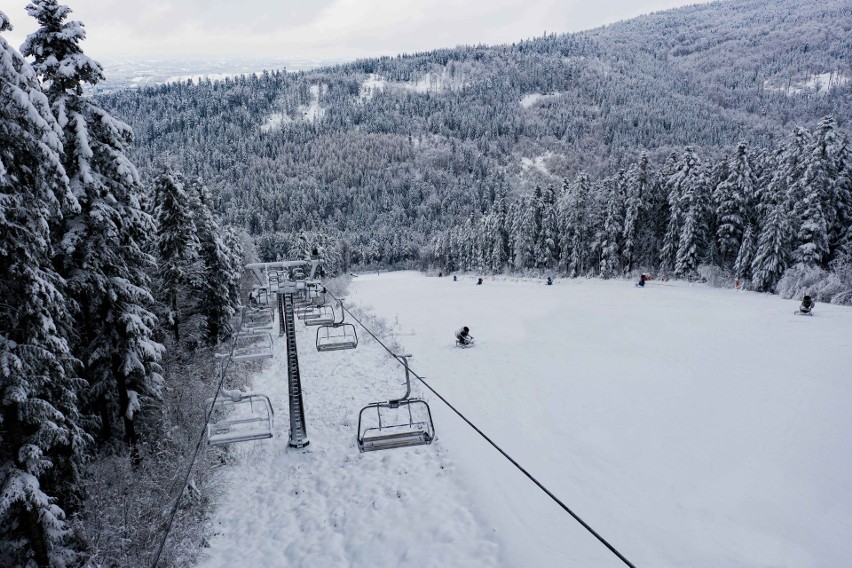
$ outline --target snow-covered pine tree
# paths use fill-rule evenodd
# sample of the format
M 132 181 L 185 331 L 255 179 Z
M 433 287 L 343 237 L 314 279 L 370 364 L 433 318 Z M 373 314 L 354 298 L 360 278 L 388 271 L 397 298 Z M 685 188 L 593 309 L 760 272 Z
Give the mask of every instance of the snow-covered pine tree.
M 185 182 L 184 177 L 169 166 L 165 166 L 154 183 L 157 229 L 158 273 L 158 295 L 167 309 L 166 318 L 172 330 L 175 342 L 180 342 L 181 314 L 193 301 L 185 296 L 188 290 L 198 289 L 202 271 L 198 256 L 199 243 L 193 209 L 193 197 Z
M 793 205 L 798 223 L 797 236 L 796 260 L 806 265 L 823 267 L 827 264 L 829 256 L 830 231 L 837 217 L 837 197 L 836 186 L 838 179 L 839 153 L 833 118 L 825 116 L 820 123 L 813 135 L 801 161 L 803 171 L 796 196 L 797 200 Z
M 508 213 L 508 207 L 505 187 L 501 187 L 492 206 L 492 214 L 495 220 L 494 245 L 492 250 L 490 262 L 491 270 L 497 272 L 503 269 L 509 260 Z
M 133 137 L 129 126 L 115 119 L 82 93 L 83 83 L 93 85 L 102 79 L 100 65 L 84 55 L 78 44 L 86 36 L 81 23 L 65 20 L 71 10 L 53 0 L 34 0 L 26 9 L 41 25 L 23 44 L 23 53 L 35 59 L 34 68 L 47 86 L 47 94 L 62 129 L 65 152 L 63 163 L 70 180 L 70 187 L 80 205 L 80 211 L 64 220 L 55 264 L 65 278 L 76 307 L 73 314 L 76 337 L 72 345 L 75 356 L 82 361 L 81 375 L 91 384 L 85 398 L 100 417 L 100 433 L 103 439 L 110 439 L 117 433 L 113 424 L 123 423 L 123 437 L 137 457 L 134 417 L 144 397 L 159 397 L 162 386 L 158 363 L 163 347 L 152 339 L 158 321 L 149 309 L 153 302 L 145 270 L 153 265 L 153 259 L 142 249 L 155 228 L 151 217 L 142 211 L 139 199 L 142 191 L 137 171 L 124 154 Z
M 668 216 L 660 253 L 660 268 L 665 271 L 673 271 L 675 267 L 678 247 L 684 213 L 681 208 L 681 188 L 676 177 L 680 169 L 680 159 L 674 151 L 667 160 L 661 173 L 661 185 L 667 197 L 666 201 Z
M 0 221 L 0 421 L 0 564 L 7 566 L 77 566 L 79 560 L 65 514 L 74 510 L 81 496 L 77 470 L 89 439 L 81 427 L 77 399 L 86 382 L 75 377 L 72 370 L 73 358 L 63 330 L 67 329 L 68 315 L 62 280 L 52 265 L 51 228 L 56 227 L 63 216 L 78 209 L 61 162 L 61 130 L 41 89 L 35 72 L 17 51 L 0 35 Z M 6 15 L 0 11 L 0 34 L 12 28 Z
M 727 169 L 728 175 L 716 188 L 713 195 L 717 221 L 716 236 L 720 263 L 723 267 L 730 268 L 739 255 L 745 232 L 752 225 L 756 180 L 752 167 L 748 144 L 744 141 L 740 141 L 734 154 L 729 161 Z
M 577 176 L 560 198 L 558 206 L 562 239 L 562 264 L 569 275 L 575 277 L 587 274 L 590 268 L 589 253 L 590 242 L 593 229 L 593 225 L 590 213 L 591 180 L 587 174 L 583 172 Z
M 708 235 L 708 221 L 710 210 L 709 190 L 704 167 L 692 147 L 687 147 L 681 161 L 681 166 L 673 181 L 681 196 L 679 206 L 683 216 L 683 223 L 679 237 L 675 269 L 675 274 L 679 276 L 690 276 L 695 274 L 698 266 L 706 255 Z
M 734 272 L 736 277 L 742 280 L 751 280 L 752 277 L 751 268 L 755 253 L 755 225 L 749 224 L 745 228 L 740 246 L 734 265 Z
M 544 194 L 540 186 L 536 186 L 529 202 L 530 206 L 530 214 L 528 221 L 527 229 L 530 233 L 528 237 L 531 244 L 530 256 L 527 262 L 527 267 L 540 267 L 546 257 L 544 241 L 542 237 L 543 220 L 544 212 Z
M 537 267 L 550 269 L 555 268 L 558 263 L 559 251 L 559 233 L 555 191 L 552 186 L 548 186 L 542 193 L 541 200 L 541 228 L 536 248 L 539 255 L 536 263 Z
M 204 338 L 206 343 L 213 346 L 217 345 L 220 339 L 228 336 L 232 332 L 230 322 L 238 307 L 232 300 L 234 275 L 233 256 L 225 241 L 223 233 L 213 214 L 211 194 L 201 180 L 197 179 L 188 184 L 187 191 L 195 193 L 192 200 L 195 206 L 195 223 L 199 245 L 198 253 L 203 267 L 203 274 L 197 290 L 199 312 L 204 319 Z
M 789 263 L 791 233 L 788 218 L 786 204 L 782 201 L 773 206 L 760 232 L 754 257 L 751 267 L 753 288 L 759 291 L 772 291 L 787 268 Z
M 534 198 L 525 197 L 517 201 L 516 215 L 514 217 L 514 223 L 511 229 L 514 248 L 514 266 L 517 270 L 533 266 L 535 261 L 536 230 Z
M 793 235 L 798 235 L 804 214 L 805 199 L 809 192 L 804 182 L 805 171 L 807 166 L 809 150 L 812 146 L 810 133 L 803 128 L 796 127 L 776 155 L 776 167 L 771 180 L 769 192 L 773 198 L 773 203 L 777 202 L 777 194 L 783 190 L 786 194 L 786 201 L 789 207 L 791 231 Z M 767 217 L 771 214 L 768 210 L 762 213 Z M 798 247 L 798 242 L 794 242 L 794 246 Z
M 226 247 L 230 254 L 228 259 L 230 279 L 227 283 L 231 305 L 236 309 L 242 304 L 242 297 L 240 287 L 242 275 L 245 269 L 245 254 L 243 243 L 237 230 L 232 226 L 228 226 L 225 230 L 224 242 Z M 348 273 L 349 268 L 348 247 L 348 243 L 344 241 L 340 245 L 341 265 L 341 272 Z
M 625 223 L 625 216 L 624 212 L 625 206 L 624 190 L 626 174 L 621 170 L 615 178 L 604 180 L 603 185 L 605 193 L 603 195 L 603 205 L 606 211 L 605 221 L 598 239 L 601 243 L 600 250 L 600 275 L 605 279 L 615 276 L 622 271 L 622 239 Z
M 632 271 L 637 260 L 644 265 L 651 266 L 654 253 L 654 230 L 652 221 L 648 213 L 651 209 L 651 201 L 653 197 L 653 175 L 647 154 L 643 152 L 638 163 L 630 167 L 626 175 L 625 188 L 625 211 L 624 226 L 622 235 L 624 267 L 626 273 Z
M 850 174 L 850 152 L 846 136 L 837 131 L 833 117 L 825 116 L 812 134 L 813 146 L 805 173 L 805 182 L 809 187 L 818 186 L 821 192 L 822 211 L 826 226 L 827 253 L 823 260 L 824 264 L 843 255 L 844 244 L 852 228 L 852 178 Z

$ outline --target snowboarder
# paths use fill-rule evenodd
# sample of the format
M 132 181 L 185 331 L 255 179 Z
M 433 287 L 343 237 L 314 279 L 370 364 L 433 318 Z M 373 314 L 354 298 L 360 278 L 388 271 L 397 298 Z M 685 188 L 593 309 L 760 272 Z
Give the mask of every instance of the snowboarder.
M 438 277 L 442 277 L 443 275 L 444 274 L 440 271 L 439 270 Z
M 456 339 L 456 345 L 462 347 L 468 347 L 472 345 L 474 337 L 469 334 L 469 329 L 466 325 L 460 329 L 456 331 L 455 335 Z
M 799 309 L 799 313 L 803 314 L 812 315 L 812 310 L 815 304 L 815 303 L 809 295 L 805 295 L 802 301 L 802 303 Z
M 483 280 L 480 276 L 480 278 L 478 278 L 477 285 L 481 285 L 483 284 Z
M 546 285 L 551 285 L 553 284 L 553 280 L 552 277 L 548 276 L 547 278 Z
M 457 276 L 455 275 L 453 275 L 453 281 L 456 282 L 457 280 Z
M 640 279 L 639 280 L 636 284 L 637 287 L 644 287 L 645 283 L 648 279 L 646 275 L 644 273 L 640 275 Z

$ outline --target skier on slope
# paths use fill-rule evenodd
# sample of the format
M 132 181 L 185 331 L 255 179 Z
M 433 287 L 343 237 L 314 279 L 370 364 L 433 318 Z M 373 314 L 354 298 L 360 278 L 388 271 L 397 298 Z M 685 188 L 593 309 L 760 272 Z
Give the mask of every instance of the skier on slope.
M 455 332 L 456 342 L 456 346 L 467 347 L 472 345 L 474 337 L 469 334 L 469 328 L 465 326 Z
M 815 303 L 809 295 L 805 295 L 803 299 L 802 303 L 800 307 L 800 312 L 805 314 L 809 314 L 814 307 Z

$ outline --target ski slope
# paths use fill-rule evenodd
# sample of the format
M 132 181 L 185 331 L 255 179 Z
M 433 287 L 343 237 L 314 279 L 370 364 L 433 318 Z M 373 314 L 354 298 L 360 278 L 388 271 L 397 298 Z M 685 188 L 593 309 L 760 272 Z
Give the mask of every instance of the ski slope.
M 797 304 L 772 296 L 679 283 L 650 283 L 642 290 L 625 281 L 561 280 L 549 288 L 540 281 L 501 278 L 476 287 L 474 278 L 431 278 L 412 272 L 361 275 L 351 283 L 346 302 L 384 319 L 394 333 L 380 332 L 414 354 L 413 369 L 638 567 L 842 566 L 852 557 L 852 419 L 852 308 L 817 304 L 814 317 L 793 316 Z M 299 324 L 298 343 L 310 446 L 305 451 L 287 451 L 287 393 L 284 343 L 254 379 L 255 391 L 269 395 L 276 410 L 276 438 L 232 448 L 237 462 L 222 469 L 209 549 L 201 566 L 618 566 L 622 563 L 421 385 L 412 390 L 430 402 L 438 438 L 431 446 L 359 454 L 355 442 L 358 411 L 367 403 L 402 394 L 402 368 L 359 328 L 360 347 L 353 351 L 318 353 L 313 348 L 314 330 Z M 453 349 L 453 330 L 467 324 L 478 342 L 474 349 Z

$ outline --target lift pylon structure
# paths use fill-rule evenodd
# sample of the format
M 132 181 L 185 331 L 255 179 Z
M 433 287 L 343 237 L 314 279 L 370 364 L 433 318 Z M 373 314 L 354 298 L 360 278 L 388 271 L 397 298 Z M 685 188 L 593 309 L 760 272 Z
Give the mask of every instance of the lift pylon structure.
M 302 395 L 295 330 L 294 305 L 293 295 L 296 289 L 287 285 L 282 285 L 283 291 L 279 291 L 280 304 L 283 308 L 285 324 L 285 331 L 287 347 L 287 357 L 290 422 L 290 435 L 288 445 L 294 448 L 303 448 L 309 444 L 306 431 L 303 400 Z
M 307 281 L 312 280 L 317 274 L 322 272 L 323 261 L 318 258 L 302 261 L 282 261 L 267 263 L 254 263 L 246 266 L 254 275 L 259 285 L 266 286 L 270 294 L 276 294 L 279 322 L 279 336 L 286 337 L 290 423 L 290 435 L 288 445 L 294 448 L 302 448 L 310 444 L 307 436 L 295 331 L 295 305 L 297 301 L 309 300 Z

